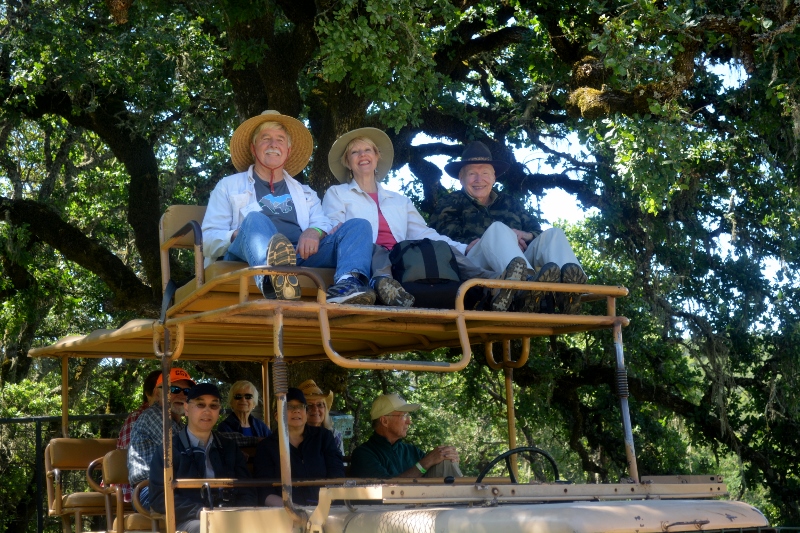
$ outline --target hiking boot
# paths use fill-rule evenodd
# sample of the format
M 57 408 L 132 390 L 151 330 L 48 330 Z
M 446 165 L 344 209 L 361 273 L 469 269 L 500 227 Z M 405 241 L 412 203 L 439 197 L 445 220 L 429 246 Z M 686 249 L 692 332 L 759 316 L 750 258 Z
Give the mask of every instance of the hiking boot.
M 375 292 L 364 283 L 355 277 L 346 277 L 333 285 L 326 291 L 327 302 L 331 303 L 361 305 L 372 305 L 375 301 L 376 297 Z
M 524 290 L 518 291 L 515 299 L 516 309 L 520 312 L 537 313 L 542 311 L 543 307 L 548 308 L 544 297 L 550 292 L 536 289 L 534 290 Z M 527 281 L 554 283 L 560 282 L 562 275 L 561 270 L 556 263 L 551 262 L 546 264 L 533 276 L 528 276 Z
M 415 301 L 414 296 L 407 292 L 399 282 L 393 278 L 388 276 L 380 276 L 371 280 L 371 286 L 377 294 L 377 301 L 387 306 L 406 307 L 412 307 Z
M 509 262 L 499 279 L 517 281 L 522 280 L 523 276 L 527 270 L 527 264 L 524 258 L 520 257 L 516 257 Z M 506 311 L 509 307 L 515 294 L 517 291 L 513 289 L 494 289 L 492 293 L 491 308 L 492 311 Z
M 278 233 L 272 236 L 268 244 L 266 262 L 266 266 L 296 266 L 296 252 L 294 247 L 290 241 L 283 235 Z M 269 298 L 268 294 L 273 291 L 275 295 L 278 299 L 290 300 L 295 300 L 301 297 L 299 281 L 296 275 L 277 274 L 269 275 L 269 281 L 272 287 L 272 291 L 267 290 L 266 277 L 263 284 L 262 291 L 266 298 Z
M 556 302 L 561 314 L 578 314 L 580 309 L 580 301 L 581 297 L 580 293 L 556 293 Z M 579 265 L 572 263 L 567 263 L 561 267 L 561 282 L 573 284 L 586 284 L 588 277 Z

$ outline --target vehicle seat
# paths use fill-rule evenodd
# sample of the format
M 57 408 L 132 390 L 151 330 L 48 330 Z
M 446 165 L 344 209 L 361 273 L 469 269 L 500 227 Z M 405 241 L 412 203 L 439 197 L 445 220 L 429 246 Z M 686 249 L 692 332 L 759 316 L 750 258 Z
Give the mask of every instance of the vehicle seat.
M 171 205 L 162 216 L 159 225 L 159 235 L 161 250 L 162 288 L 165 290 L 170 278 L 169 250 L 174 249 L 193 249 L 195 276 L 176 290 L 173 305 L 179 304 L 202 286 L 224 275 L 248 267 L 244 262 L 218 260 L 204 268 L 201 226 L 206 210 L 206 206 L 182 205 Z M 239 283 L 237 279 L 214 286 L 210 292 L 191 304 L 184 310 L 191 311 L 202 311 L 220 308 L 238 303 Z M 306 300 L 315 300 L 317 295 L 316 287 L 309 277 L 299 276 L 302 298 Z M 321 276 L 327 287 L 333 283 L 334 269 L 315 269 L 310 269 Z M 248 286 L 251 299 L 259 299 L 263 296 L 251 277 Z M 187 223 L 191 226 L 186 229 Z
M 116 439 L 99 439 L 57 438 L 51 440 L 45 448 L 45 465 L 48 511 L 48 516 L 61 516 L 63 532 L 71 533 L 70 518 L 74 516 L 75 531 L 82 531 L 82 515 L 106 515 L 105 495 L 96 491 L 64 493 L 65 473 L 69 471 L 79 471 L 84 474 L 92 461 L 103 456 L 110 451 L 116 449 Z

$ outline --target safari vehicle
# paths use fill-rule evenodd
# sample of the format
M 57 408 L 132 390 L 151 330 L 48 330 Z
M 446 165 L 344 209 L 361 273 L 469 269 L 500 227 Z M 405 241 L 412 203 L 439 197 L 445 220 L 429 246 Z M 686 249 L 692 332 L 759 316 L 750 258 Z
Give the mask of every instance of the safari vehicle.
M 260 361 L 262 367 L 265 404 L 272 394 L 277 402 L 283 508 L 204 509 L 201 519 L 202 532 L 349 532 L 474 531 L 559 533 L 636 533 L 753 530 L 770 526 L 760 511 L 745 503 L 718 499 L 727 495 L 726 486 L 718 476 L 639 476 L 629 414 L 622 332 L 629 320 L 616 314 L 616 299 L 628 295 L 624 287 L 553 284 L 474 279 L 462 283 L 453 309 L 398 308 L 328 304 L 324 292 L 331 273 L 294 267 L 255 267 L 218 261 L 204 271 L 200 228 L 204 207 L 172 206 L 163 216 L 160 229 L 165 305 L 160 319 L 134 320 L 115 330 L 101 330 L 82 337 L 67 337 L 50 346 L 30 350 L 31 357 L 59 357 L 65 370 L 68 357 L 160 358 L 165 379 L 176 359 Z M 530 337 L 558 335 L 600 329 L 609 330 L 615 347 L 618 389 L 629 478 L 614 484 L 517 483 L 515 461 L 509 460 L 509 478 L 484 478 L 401 480 L 330 479 L 310 482 L 321 486 L 317 507 L 303 507 L 293 504 L 286 411 L 287 365 L 294 362 L 329 360 L 345 368 L 453 372 L 464 369 L 471 361 L 471 344 L 484 344 L 487 364 L 505 373 L 510 442 L 508 457 L 515 451 L 512 372 L 527 363 Z M 464 293 L 475 286 L 581 292 L 583 301 L 606 300 L 605 314 L 596 316 L 477 311 L 464 308 Z M 292 271 L 301 276 L 303 299 L 295 301 L 264 300 L 252 281 L 253 275 Z M 164 423 L 165 486 L 201 488 L 255 483 L 230 479 L 173 479 L 169 422 Z M 195 279 L 175 291 L 169 275 L 169 251 L 174 248 L 194 249 Z M 444 346 L 461 346 L 462 354 L 458 361 L 442 362 L 376 359 L 381 355 Z M 166 490 L 166 531 L 175 531 L 173 492 Z M 523 352 L 517 360 L 511 358 L 510 339 L 523 339 Z M 67 383 L 63 387 L 63 431 L 67 436 Z M 502 359 L 493 356 L 492 343 L 502 343 Z M 271 388 L 267 365 L 273 364 Z

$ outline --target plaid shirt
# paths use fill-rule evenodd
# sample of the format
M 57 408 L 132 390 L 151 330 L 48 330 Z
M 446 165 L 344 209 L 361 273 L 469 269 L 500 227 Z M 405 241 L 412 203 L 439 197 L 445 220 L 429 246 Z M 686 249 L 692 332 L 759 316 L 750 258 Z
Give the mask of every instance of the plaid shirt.
M 129 473 L 129 482 L 133 486 L 142 481 L 149 478 L 150 464 L 154 454 L 162 452 L 163 442 L 162 416 L 160 404 L 155 404 L 143 412 L 132 425 L 130 444 L 128 450 L 127 462 Z M 172 431 L 174 435 L 183 428 L 183 424 L 172 420 Z
M 542 231 L 537 219 L 525 211 L 522 203 L 509 195 L 491 191 L 489 205 L 484 206 L 471 197 L 462 189 L 451 193 L 439 199 L 436 206 L 437 211 L 430 216 L 429 225 L 441 234 L 446 235 L 452 239 L 465 243 L 469 243 L 482 236 L 484 232 L 493 222 L 498 221 L 505 224 L 510 228 L 532 233 L 535 239 Z
M 149 402 L 143 402 L 143 404 L 136 410 L 130 413 L 128 417 L 125 420 L 118 437 L 117 446 L 118 449 L 126 449 L 129 447 L 131 438 L 131 431 L 134 423 L 144 411 L 150 407 Z M 132 499 L 133 488 L 128 484 L 124 484 L 122 487 L 125 502 L 130 502 Z

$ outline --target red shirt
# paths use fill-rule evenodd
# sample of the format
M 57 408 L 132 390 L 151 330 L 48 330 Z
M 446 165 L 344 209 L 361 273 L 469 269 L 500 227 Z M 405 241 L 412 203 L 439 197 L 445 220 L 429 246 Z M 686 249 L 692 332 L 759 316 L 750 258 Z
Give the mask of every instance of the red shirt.
M 381 211 L 377 193 L 368 193 L 378 207 L 378 234 L 376 242 L 379 246 L 382 246 L 388 250 L 391 250 L 397 242 L 392 233 L 386 220 Z

